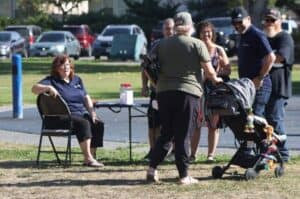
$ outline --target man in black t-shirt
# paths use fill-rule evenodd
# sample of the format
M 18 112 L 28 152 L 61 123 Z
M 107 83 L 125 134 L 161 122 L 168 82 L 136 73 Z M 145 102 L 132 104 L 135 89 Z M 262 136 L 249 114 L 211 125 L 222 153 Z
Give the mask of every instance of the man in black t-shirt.
M 264 30 L 267 36 L 274 53 L 275 53 L 276 57 L 275 63 L 274 63 L 270 72 L 270 75 L 272 83 L 272 89 L 271 96 L 266 108 L 266 118 L 269 123 L 273 126 L 276 133 L 281 134 L 286 134 L 284 126 L 285 108 L 288 99 L 291 95 L 292 92 L 291 75 L 292 66 L 294 61 L 294 43 L 291 35 L 281 29 L 281 15 L 278 9 L 272 8 L 273 9 L 268 9 L 264 16 Z M 280 143 L 278 147 L 282 156 L 284 161 L 288 161 L 289 157 L 289 152 L 287 148 L 285 143 Z

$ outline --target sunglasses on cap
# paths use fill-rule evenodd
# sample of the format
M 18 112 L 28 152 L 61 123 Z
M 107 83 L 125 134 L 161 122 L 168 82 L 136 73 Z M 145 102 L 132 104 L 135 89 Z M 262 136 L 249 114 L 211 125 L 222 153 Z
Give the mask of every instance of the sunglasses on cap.
M 263 20 L 266 22 L 269 23 L 273 23 L 277 20 L 272 18 L 268 18 Z

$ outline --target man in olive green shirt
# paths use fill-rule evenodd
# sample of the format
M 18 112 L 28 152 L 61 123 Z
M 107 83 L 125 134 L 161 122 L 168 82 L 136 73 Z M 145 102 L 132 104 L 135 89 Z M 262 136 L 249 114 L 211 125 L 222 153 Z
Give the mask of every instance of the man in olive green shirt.
M 201 84 L 203 77 L 201 68 L 203 68 L 206 77 L 215 83 L 222 82 L 222 79 L 217 77 L 214 69 L 211 64 L 209 54 L 205 45 L 202 41 L 191 37 L 193 29 L 193 22 L 190 14 L 186 12 L 181 12 L 176 14 L 174 18 L 176 35 L 168 38 L 162 39 L 154 48 L 152 52 L 154 57 L 156 56 L 160 66 L 161 66 L 157 84 L 157 95 L 159 111 L 162 126 L 161 131 L 161 135 L 158 139 L 151 155 L 149 166 L 147 173 L 147 180 L 153 182 L 159 182 L 156 168 L 163 160 L 167 153 L 170 146 L 170 141 L 174 139 L 175 145 L 175 161 L 180 177 L 179 184 L 193 184 L 199 181 L 188 175 L 189 157 L 189 136 L 195 129 L 197 125 L 197 119 L 200 108 L 200 98 L 202 97 L 203 91 Z

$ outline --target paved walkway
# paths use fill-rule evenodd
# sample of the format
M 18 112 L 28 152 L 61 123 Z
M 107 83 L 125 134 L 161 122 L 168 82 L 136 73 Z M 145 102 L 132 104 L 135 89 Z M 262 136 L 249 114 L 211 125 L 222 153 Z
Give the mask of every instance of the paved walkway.
M 41 122 L 35 105 L 25 105 L 23 113 L 23 119 L 16 119 L 12 118 L 12 107 L 0 107 L 0 134 L 1 142 L 6 142 L 18 144 L 24 144 L 37 145 L 39 140 L 39 135 L 41 124 Z M 105 130 L 104 143 L 106 148 L 114 148 L 122 146 L 128 146 L 128 114 L 126 109 L 122 109 L 120 113 L 116 114 L 105 108 L 106 109 L 98 109 L 97 113 L 105 123 Z M 300 96 L 295 96 L 290 99 L 286 114 L 286 121 L 287 133 L 291 135 L 288 139 L 289 146 L 294 153 L 300 154 L 300 135 L 299 137 L 300 124 L 299 120 L 300 116 Z M 145 117 L 140 118 L 134 118 L 133 121 L 132 139 L 134 144 L 144 144 L 145 146 L 143 150 L 147 151 L 147 121 Z M 234 150 L 234 137 L 228 128 L 224 130 L 221 130 L 220 139 L 218 150 L 225 153 Z M 200 152 L 206 153 L 207 141 L 207 129 L 203 127 L 200 143 Z M 59 139 L 57 144 L 65 146 L 65 139 Z M 76 139 L 73 139 L 73 145 L 78 146 Z M 297 134 L 299 136 L 292 136 Z

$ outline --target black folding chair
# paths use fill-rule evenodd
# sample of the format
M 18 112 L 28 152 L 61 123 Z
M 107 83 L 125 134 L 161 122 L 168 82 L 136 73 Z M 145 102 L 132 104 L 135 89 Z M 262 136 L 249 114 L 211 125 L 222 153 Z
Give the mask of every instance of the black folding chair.
M 42 120 L 42 124 L 37 157 L 37 165 L 39 165 L 40 159 L 40 155 L 42 152 L 47 153 L 54 153 L 56 157 L 58 163 L 61 164 L 62 162 L 59 157 L 59 154 L 65 154 L 64 166 L 70 165 L 71 161 L 71 148 L 72 126 L 72 122 L 69 109 L 66 103 L 63 98 L 59 95 L 55 97 L 51 96 L 46 93 L 42 93 L 37 98 L 37 104 L 38 110 Z M 52 137 L 67 137 L 67 143 L 66 150 L 62 150 L 58 151 L 55 146 Z M 51 145 L 53 150 L 42 150 L 42 142 L 44 135 L 48 137 Z

